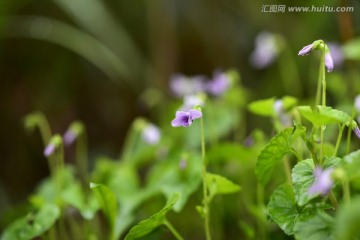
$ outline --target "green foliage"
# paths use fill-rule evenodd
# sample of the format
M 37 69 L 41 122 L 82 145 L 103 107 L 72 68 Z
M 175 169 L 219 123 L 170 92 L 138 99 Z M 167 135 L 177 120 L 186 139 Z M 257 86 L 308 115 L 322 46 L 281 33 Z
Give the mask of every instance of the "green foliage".
M 359 239 L 360 237 L 360 226 L 359 222 L 360 214 L 360 198 L 356 197 L 351 200 L 352 201 L 348 203 L 341 206 L 336 216 L 336 221 L 334 229 L 335 233 L 336 239 L 347 240 Z
M 166 219 L 165 217 L 167 213 L 168 212 L 169 212 L 180 198 L 180 194 L 175 194 L 169 198 L 166 204 L 163 209 L 153 215 L 147 219 L 142 221 L 138 224 L 130 229 L 129 233 L 125 236 L 125 240 L 130 240 L 139 238 L 146 235 L 161 225 L 165 224 Z
M 206 183 L 208 187 L 209 195 L 210 199 L 212 199 L 215 195 L 220 194 L 227 194 L 234 193 L 240 190 L 241 189 L 238 185 L 234 183 L 222 176 L 216 174 L 210 173 L 206 173 Z
M 315 196 L 313 196 L 309 195 L 308 191 L 310 186 L 314 183 L 314 167 L 315 167 L 314 163 L 312 159 L 308 159 L 302 161 L 295 165 L 295 166 L 292 171 L 292 178 L 294 194 L 296 201 L 301 206 L 305 205 L 310 200 Z
M 273 193 L 270 199 L 268 206 L 269 214 L 272 220 L 275 221 L 286 234 L 291 235 L 294 233 L 294 227 L 297 220 L 301 215 L 301 213 L 297 206 L 292 188 L 292 186 L 286 183 L 279 186 Z
M 335 239 L 333 233 L 334 218 L 322 211 L 318 211 L 315 215 L 308 215 L 300 217 L 295 226 L 294 231 L 295 238 L 299 240 L 323 240 L 325 239 L 330 240 Z
M 305 118 L 311 122 L 314 126 L 319 127 L 329 124 L 344 124 L 349 127 L 353 128 L 357 126 L 356 122 L 352 120 L 352 119 L 349 115 L 342 111 L 325 106 L 317 106 L 317 110 L 312 110 L 310 106 L 299 106 L 298 109 L 304 118 Z
M 3 240 L 25 240 L 34 238 L 42 235 L 53 226 L 56 221 L 60 216 L 60 209 L 56 205 L 52 204 L 46 204 L 40 208 L 35 210 L 36 211 L 31 212 L 26 216 L 17 220 L 10 225 L 4 232 L 1 238 Z
M 90 188 L 94 190 L 101 204 L 101 208 L 105 215 L 109 225 L 110 225 L 110 229 L 111 233 L 110 233 L 113 237 L 113 232 L 115 227 L 115 223 L 118 212 L 118 205 L 116 197 L 112 190 L 108 187 L 102 184 L 90 183 Z
M 260 116 L 273 117 L 276 113 L 275 114 L 274 104 L 276 100 L 275 98 L 270 98 L 268 99 L 258 100 L 250 103 L 248 106 L 249 111 Z M 285 110 L 289 110 L 296 105 L 298 101 L 296 98 L 289 96 L 283 96 L 285 97 L 281 98 Z
M 275 136 L 270 141 L 261 152 L 257 160 L 256 167 L 255 172 L 256 170 L 256 175 L 258 179 L 261 184 L 266 185 L 270 178 L 274 167 L 277 163 L 281 161 L 284 155 L 293 151 L 291 145 L 296 138 L 292 138 L 294 132 L 294 128 L 287 128 L 282 131 Z

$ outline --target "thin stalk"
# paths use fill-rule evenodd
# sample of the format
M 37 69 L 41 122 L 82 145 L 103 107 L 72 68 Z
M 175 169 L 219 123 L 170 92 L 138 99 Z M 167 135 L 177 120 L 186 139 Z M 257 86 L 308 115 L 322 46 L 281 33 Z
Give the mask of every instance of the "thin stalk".
M 350 150 L 350 144 L 352 131 L 351 127 L 348 127 L 347 139 L 346 148 L 346 154 L 348 154 Z
M 341 125 L 339 128 L 339 132 L 337 140 L 335 147 L 335 149 L 333 155 L 334 156 L 336 156 L 339 148 L 342 137 L 343 131 L 345 127 L 345 124 Z
M 326 87 L 325 70 L 325 43 L 321 43 L 324 45 L 324 47 L 321 48 L 320 67 L 319 72 L 319 82 L 323 83 L 322 84 L 322 97 L 321 104 L 322 106 L 326 106 Z M 320 147 L 320 159 L 319 157 L 320 164 L 322 163 L 324 142 L 324 136 L 325 126 L 321 126 L 320 129 L 321 146 Z
M 298 161 L 299 163 L 302 159 L 302 158 L 298 152 L 294 149 L 291 149 L 291 152 L 294 154 Z
M 164 224 L 171 232 L 176 238 L 176 239 L 180 240 L 184 240 L 184 239 L 172 225 L 172 224 L 165 219 Z
M 205 217 L 204 225 L 206 237 L 207 240 L 211 240 L 211 237 L 209 225 L 210 210 L 208 205 L 209 203 L 207 188 L 206 179 L 206 164 L 205 145 L 205 140 L 204 127 L 203 118 L 200 118 L 201 138 L 201 143 L 202 163 L 202 170 L 203 190 L 203 194 L 204 214 L 204 219 Z

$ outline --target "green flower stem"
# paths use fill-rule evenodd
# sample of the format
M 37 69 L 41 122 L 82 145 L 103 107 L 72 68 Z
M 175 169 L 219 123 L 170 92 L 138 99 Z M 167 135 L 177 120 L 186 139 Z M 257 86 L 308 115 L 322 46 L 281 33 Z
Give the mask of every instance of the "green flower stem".
M 207 240 L 211 240 L 211 237 L 209 225 L 210 209 L 208 205 L 209 203 L 208 193 L 207 189 L 206 178 L 206 164 L 205 145 L 205 139 L 204 128 L 203 117 L 200 118 L 201 138 L 201 144 L 202 162 L 202 166 L 203 194 L 203 200 L 204 208 L 203 206 L 204 212 L 204 219 L 205 217 L 204 225 L 206 237 Z
M 321 104 L 322 106 L 326 106 L 326 87 L 325 68 L 325 48 L 326 50 L 325 44 L 324 42 L 320 42 L 321 46 L 320 51 L 321 51 L 320 64 L 319 75 L 319 79 L 318 81 L 322 83 L 322 97 Z M 319 157 L 320 164 L 322 163 L 323 153 L 324 140 L 324 136 L 325 126 L 321 126 L 320 129 L 321 146 L 320 147 L 320 159 Z
M 352 130 L 350 126 L 348 129 L 347 135 L 346 148 L 346 154 L 349 154 L 350 150 L 350 146 L 351 138 Z
M 344 124 L 340 126 L 339 127 L 339 132 L 335 148 L 333 155 L 334 156 L 336 156 L 339 148 L 342 137 L 343 131 L 345 127 L 345 124 Z
M 172 225 L 172 224 L 165 219 L 164 224 L 171 232 L 176 238 L 178 240 L 184 240 L 184 239 Z

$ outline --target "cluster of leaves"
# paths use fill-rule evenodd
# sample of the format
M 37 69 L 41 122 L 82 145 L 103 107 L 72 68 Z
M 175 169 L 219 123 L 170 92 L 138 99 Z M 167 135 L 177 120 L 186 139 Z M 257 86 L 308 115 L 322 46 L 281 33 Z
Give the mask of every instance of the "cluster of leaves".
M 269 184 L 274 169 L 282 162 L 293 165 L 290 179 L 276 187 L 270 197 L 268 205 L 268 213 L 271 219 L 288 235 L 294 235 L 296 239 L 316 240 L 321 239 L 357 239 L 360 235 L 358 224 L 354 219 L 359 217 L 359 200 L 356 194 L 360 171 L 359 165 L 360 159 L 359 150 L 348 154 L 344 149 L 339 158 L 338 150 L 345 125 L 349 129 L 348 134 L 351 134 L 353 129 L 357 128 L 356 122 L 345 112 L 325 106 L 317 106 L 314 110 L 309 106 L 290 107 L 287 111 L 297 117 L 299 112 L 303 119 L 296 118 L 306 124 L 310 123 L 311 132 L 307 134 L 306 127 L 297 121 L 294 127 L 285 128 L 272 138 L 259 154 L 256 165 L 256 175 L 259 182 L 265 186 Z M 318 180 L 314 175 L 316 164 L 324 169 L 333 169 L 334 187 L 327 197 L 309 193 L 309 188 Z M 318 142 L 316 132 L 321 128 L 329 127 L 333 124 L 337 124 L 339 131 L 336 146 L 332 145 L 329 138 L 326 139 L 326 145 Z M 273 117 L 275 112 L 264 112 L 264 108 L 271 103 L 274 99 L 266 99 L 249 104 L 252 112 L 265 116 Z M 348 135 L 348 141 L 342 145 L 349 145 L 350 135 Z M 285 165 L 285 172 L 291 170 Z M 320 160 L 319 152 L 324 152 Z M 350 185 L 352 190 L 350 196 Z
M 61 165 L 51 165 L 52 161 L 63 161 L 49 156 L 49 164 L 52 175 L 43 181 L 29 198 L 30 211 L 10 224 L 2 235 L 2 240 L 31 239 L 39 236 L 50 239 L 65 239 L 83 236 L 87 239 L 136 239 L 153 234 L 158 238 L 170 232 L 158 230 L 164 225 L 174 234 L 174 230 L 167 216 L 169 211 L 174 210 L 178 215 L 172 217 L 171 221 L 178 223 L 180 218 L 188 218 L 188 211 L 192 210 L 194 224 L 201 226 L 201 209 L 197 195 L 201 195 L 202 165 L 200 153 L 200 134 L 199 123 L 195 122 L 191 128 L 173 128 L 169 125 L 175 109 L 181 104 L 177 101 L 169 105 L 168 115 L 164 114 L 164 119 L 159 119 L 162 135 L 160 141 L 155 144 L 148 144 L 142 137 L 142 127 L 147 121 L 143 119 L 136 119 L 130 129 L 119 159 L 111 159 L 107 157 L 99 157 L 94 160 L 95 165 L 87 178 L 81 175 L 82 171 L 69 164 L 62 168 L 56 169 Z M 255 166 L 256 153 L 263 145 L 262 141 L 247 148 L 243 144 L 221 140 L 228 139 L 233 129 L 240 124 L 242 111 L 245 105 L 244 100 L 239 101 L 235 96 L 246 91 L 239 86 L 231 88 L 221 97 L 207 99 L 204 114 L 207 145 L 207 160 L 210 166 L 205 178 L 210 203 L 217 204 L 224 200 L 215 196 L 238 192 L 241 188 L 238 184 L 244 181 L 233 168 L 248 172 L 247 166 Z M 30 127 L 40 118 L 39 129 L 46 120 L 39 112 L 28 116 L 26 122 Z M 213 214 L 224 216 L 230 212 L 233 218 L 237 218 L 237 214 L 230 209 L 223 209 L 222 212 L 214 209 Z M 76 143 L 75 152 L 76 157 L 86 156 L 76 151 L 87 151 L 82 144 Z M 236 81 L 237 74 L 231 70 L 228 74 Z M 253 233 L 256 229 L 250 224 L 244 224 Z M 190 236 L 194 233 L 185 231 L 184 236 Z M 161 207 L 165 199 L 165 206 Z M 197 228 L 196 233 L 201 236 Z M 89 179 L 88 183 L 82 180 Z M 196 208 L 200 213 L 196 214 Z

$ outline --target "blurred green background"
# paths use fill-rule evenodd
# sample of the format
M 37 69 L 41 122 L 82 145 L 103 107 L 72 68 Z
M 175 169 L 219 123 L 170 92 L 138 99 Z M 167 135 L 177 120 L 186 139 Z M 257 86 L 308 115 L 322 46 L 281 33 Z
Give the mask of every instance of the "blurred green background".
M 299 68 L 299 78 L 303 86 L 308 86 L 311 81 L 311 69 L 317 69 L 316 63 L 297 56 L 297 52 L 304 46 L 319 38 L 341 44 L 356 37 L 360 31 L 360 1 L 320 0 L 315 1 L 297 0 L 260 0 L 252 1 L 230 0 L 68 0 L 0 0 L 0 156 L 0 217 L 4 210 L 25 200 L 27 195 L 32 192 L 39 181 L 48 175 L 47 163 L 42 153 L 43 148 L 39 133 L 29 135 L 24 131 L 22 119 L 27 114 L 38 109 L 46 115 L 55 132 L 62 133 L 67 129 L 69 123 L 76 119 L 82 120 L 88 128 L 90 148 L 90 157 L 105 154 L 116 157 L 121 149 L 122 143 L 131 121 L 137 116 L 146 116 L 156 123 L 161 112 L 154 110 L 156 104 L 172 97 L 167 84 L 172 73 L 183 73 L 187 75 L 203 74 L 211 76 L 215 69 L 234 69 L 240 72 L 244 86 L 253 91 L 251 98 L 255 99 L 294 94 L 302 100 L 314 95 L 314 89 L 306 87 L 290 93 L 284 89 L 281 79 L 281 71 L 276 63 L 265 69 L 254 69 L 248 59 L 254 48 L 254 39 L 259 32 L 268 31 L 281 35 L 286 41 L 292 57 Z M 354 13 L 261 13 L 262 5 L 311 6 L 354 6 Z M 249 130 L 255 127 L 267 128 L 262 120 L 257 118 L 247 126 Z M 358 93 L 356 88 L 344 89 L 349 100 Z M 350 62 L 346 65 L 335 69 L 335 75 L 353 66 Z

